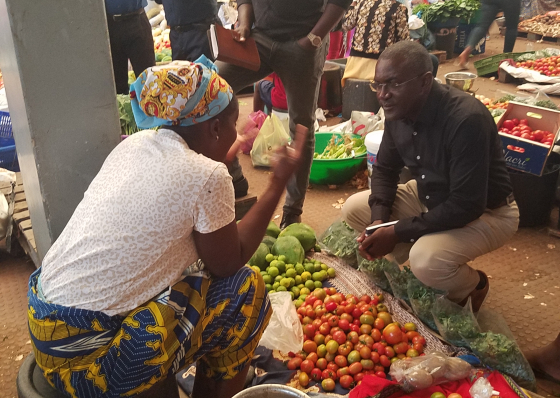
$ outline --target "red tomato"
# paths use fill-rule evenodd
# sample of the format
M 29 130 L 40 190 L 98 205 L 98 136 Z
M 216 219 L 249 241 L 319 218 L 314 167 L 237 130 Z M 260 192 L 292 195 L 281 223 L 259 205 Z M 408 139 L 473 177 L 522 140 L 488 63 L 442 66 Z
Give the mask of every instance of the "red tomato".
M 319 332 L 324 335 L 326 336 L 327 335 L 330 333 L 331 327 L 327 322 L 323 322 L 319 328 Z
M 366 334 L 363 334 L 359 336 L 359 338 L 360 342 L 371 349 L 374 343 L 374 341 L 372 337 Z
M 519 120 L 515 118 L 511 119 L 511 120 L 516 126 L 519 125 Z
M 359 373 L 355 375 L 354 374 L 354 378 L 355 382 L 359 383 L 364 377 L 364 373 L 361 372 Z
M 325 358 L 319 358 L 316 363 L 315 366 L 320 369 L 323 370 L 325 370 L 327 368 L 327 364 L 328 364 Z
M 369 304 L 371 300 L 371 297 L 368 295 L 364 295 L 360 297 L 360 301 L 362 301 L 366 303 L 367 304 Z
M 382 378 L 386 378 L 386 376 L 385 372 L 381 371 L 379 371 L 375 373 L 376 376 Z
M 355 362 L 348 366 L 350 375 L 354 375 L 361 372 L 363 369 L 363 367 L 361 363 L 359 362 Z
M 318 333 L 314 336 L 313 341 L 318 345 L 318 351 L 320 347 L 325 344 L 325 336 L 321 334 L 319 333 L 321 332 L 316 332 Z
M 403 338 L 403 334 L 401 330 L 398 326 L 397 324 L 391 324 L 384 328 L 383 332 L 383 336 L 387 342 L 389 344 L 393 345 L 401 342 Z
M 340 315 L 340 320 L 346 320 L 350 323 L 353 322 L 353 318 L 351 314 L 350 316 L 350 313 L 344 313 Z
M 337 378 L 336 373 L 335 371 L 329 369 L 325 369 L 322 373 L 322 378 L 323 380 L 327 379 L 331 379 L 335 380 Z
M 348 364 L 347 359 L 345 356 L 341 355 L 337 355 L 335 358 L 335 364 L 341 368 L 346 367 Z
M 349 372 L 348 367 L 342 367 L 337 370 L 337 376 L 338 378 L 342 378 L 342 376 L 349 375 Z
M 296 358 L 293 358 L 288 361 L 287 368 L 290 370 L 295 370 L 299 368 L 302 363 L 303 362 L 301 358 L 294 357 Z
M 533 139 L 536 141 L 542 141 L 545 136 L 543 131 L 539 130 L 535 130 L 533 133 Z
M 312 352 L 310 353 L 309 353 L 306 359 L 310 360 L 315 364 L 319 358 L 316 352 Z
M 528 125 L 528 120 L 526 119 L 521 119 L 519 122 L 520 125 Z
M 416 343 L 418 344 L 413 344 L 413 349 L 415 349 L 418 353 L 422 354 L 424 349 L 424 346 L 420 344 Z
M 332 327 L 336 327 L 338 326 L 339 318 L 338 316 L 334 315 L 332 315 L 328 320 L 328 324 Z
M 409 348 L 407 343 L 401 342 L 402 343 L 395 344 L 393 347 L 394 351 L 398 354 L 402 354 L 406 353 Z
M 311 352 L 316 352 L 317 348 L 317 344 L 312 340 L 307 340 L 309 341 L 304 342 L 303 346 L 303 350 L 308 354 L 313 353 Z
M 419 356 L 419 352 L 417 350 L 413 349 L 409 349 L 408 351 L 407 349 L 406 356 L 409 357 L 415 357 Z
M 360 348 L 359 353 L 362 359 L 369 359 L 371 355 L 371 351 L 372 352 L 370 348 L 366 346 L 364 346 Z
M 307 360 L 307 359 L 301 362 L 300 369 L 302 372 L 309 373 L 312 371 L 315 365 L 314 364 L 311 360 Z
M 386 347 L 385 350 L 385 356 L 386 354 L 389 358 L 393 358 L 396 354 L 394 349 L 392 348 L 394 347 Z
M 312 380 L 317 382 L 321 381 L 322 377 L 322 372 L 321 370 L 317 368 L 313 368 L 311 371 L 310 376 Z
M 380 318 L 376 318 L 374 322 L 374 325 L 375 329 L 380 330 L 380 331 L 384 329 L 385 325 L 385 324 L 384 320 Z
M 376 328 L 371 330 L 371 337 L 375 340 L 373 341 L 379 342 L 381 339 L 381 333 L 379 329 Z
M 350 375 L 342 375 L 339 380 L 339 382 L 342 388 L 346 389 L 350 389 L 352 386 L 354 382 L 354 380 L 352 376 Z
M 303 327 L 303 331 L 305 335 L 309 337 L 313 337 L 315 334 L 316 329 L 315 325 L 311 324 L 308 324 Z
M 330 312 L 334 311 L 337 307 L 337 306 L 336 302 L 332 301 L 331 301 L 325 305 L 326 310 L 329 312 Z
M 372 352 L 370 358 L 372 360 L 374 364 L 379 363 L 380 357 L 379 353 L 377 352 Z
M 332 334 L 333 338 L 333 340 L 337 342 L 338 344 L 342 344 L 346 342 L 346 334 L 342 331 L 337 331 Z
M 386 347 L 382 344 L 380 343 L 376 343 L 372 346 L 372 350 L 379 353 L 379 355 L 384 355 L 386 351 Z
M 338 325 L 344 332 L 345 330 L 345 332 L 350 330 L 350 323 L 345 319 L 340 319 Z
M 507 128 L 507 129 L 512 130 L 517 125 L 511 120 L 506 120 L 502 123 L 502 127 Z
M 358 318 L 362 315 L 363 311 L 362 311 L 358 308 L 354 308 L 354 310 L 353 310 L 351 315 L 352 315 L 354 319 Z
M 352 344 L 356 344 L 360 341 L 358 333 L 354 332 L 349 332 L 347 335 L 347 341 L 353 342 L 352 343 Z
M 380 358 L 380 364 L 385 367 L 390 367 L 391 363 L 390 359 L 385 355 L 381 355 Z
M 359 362 L 361 363 L 364 370 L 373 370 L 374 366 L 374 364 L 373 360 L 369 359 L 363 359 Z
M 352 346 L 350 342 L 345 342 L 345 343 L 340 345 L 338 349 L 338 354 L 345 356 L 349 356 L 348 355 L 352 350 L 353 347 Z
M 335 361 L 334 360 L 334 359 L 336 355 L 336 354 L 331 353 L 327 353 L 327 356 L 326 354 L 325 359 L 329 362 Z
M 356 325 L 357 324 L 352 324 L 350 327 L 351 331 L 356 332 L 360 332 L 360 326 Z

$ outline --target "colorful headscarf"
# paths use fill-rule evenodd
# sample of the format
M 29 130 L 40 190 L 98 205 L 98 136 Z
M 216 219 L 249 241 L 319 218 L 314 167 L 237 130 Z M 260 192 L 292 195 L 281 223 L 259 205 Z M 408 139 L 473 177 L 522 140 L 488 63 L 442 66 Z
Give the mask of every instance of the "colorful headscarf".
M 218 75 L 218 68 L 203 55 L 194 62 L 182 61 L 175 61 L 169 64 L 151 67 L 145 70 L 130 87 L 131 103 L 136 123 L 139 128 L 146 129 L 164 125 L 175 125 L 190 126 L 212 118 L 224 110 L 230 102 L 233 96 L 233 90 L 226 81 Z

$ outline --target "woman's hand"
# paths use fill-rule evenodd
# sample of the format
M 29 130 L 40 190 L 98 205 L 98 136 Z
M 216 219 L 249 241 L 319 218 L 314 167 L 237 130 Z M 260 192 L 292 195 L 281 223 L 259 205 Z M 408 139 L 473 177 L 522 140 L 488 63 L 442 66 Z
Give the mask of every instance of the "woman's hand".
M 273 179 L 275 179 L 281 184 L 286 184 L 288 180 L 300 165 L 302 160 L 302 155 L 307 139 L 308 129 L 300 124 L 296 125 L 295 137 L 291 144 L 280 148 L 274 154 L 271 159 L 271 163 L 273 170 Z

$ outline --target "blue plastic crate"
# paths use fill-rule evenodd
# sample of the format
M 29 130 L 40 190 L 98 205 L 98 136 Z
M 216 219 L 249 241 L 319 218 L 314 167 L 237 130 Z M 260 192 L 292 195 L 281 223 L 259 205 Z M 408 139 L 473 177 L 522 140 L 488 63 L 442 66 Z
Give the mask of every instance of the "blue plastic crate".
M 10 114 L 7 112 L 0 111 L 0 147 L 4 147 L 11 146 L 15 145 L 15 142 L 13 138 L 13 133 L 11 119 Z
M 2 168 L 16 172 L 20 171 L 15 144 L 10 146 L 0 147 L 0 168 Z

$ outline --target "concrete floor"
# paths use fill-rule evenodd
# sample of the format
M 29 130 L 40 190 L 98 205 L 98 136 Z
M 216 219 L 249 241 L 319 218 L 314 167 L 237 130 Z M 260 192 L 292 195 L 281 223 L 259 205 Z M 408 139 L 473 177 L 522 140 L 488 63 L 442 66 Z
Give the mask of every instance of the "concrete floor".
M 487 305 L 504 316 L 522 349 L 542 346 L 553 340 L 560 329 L 560 317 L 557 312 L 560 307 L 560 239 L 549 236 L 545 227 L 539 228 L 523 228 L 501 249 L 475 260 L 473 265 L 491 276 L 491 291 Z M 28 258 L 15 258 L 0 252 L 0 397 L 17 398 L 15 381 L 19 367 L 23 359 L 31 350 L 26 323 L 26 292 L 28 277 L 35 268 Z M 304 208 L 303 221 L 311 225 L 320 234 L 340 215 L 340 209 L 332 206 L 357 191 L 356 187 L 346 184 L 333 189 L 323 186 L 310 186 Z M 241 155 L 240 159 L 251 187 L 251 192 L 259 195 L 266 189 L 269 171 L 253 169 L 249 156 Z M 491 99 L 502 95 L 497 90 L 515 91 L 514 85 L 505 85 L 486 78 L 478 78 L 473 89 Z M 475 57 L 472 61 L 502 52 L 503 38 L 493 33 L 484 55 Z M 241 113 L 239 128 L 252 108 L 252 97 L 241 97 L 240 102 Z M 560 395 L 560 387 L 541 381 L 539 391 L 543 396 Z M 438 77 L 442 79 L 445 73 L 457 70 L 451 59 L 440 66 Z M 515 51 L 526 51 L 526 39 L 519 39 L 516 44 Z M 553 46 L 549 43 L 534 43 L 535 50 Z M 556 219 L 558 213 L 555 209 L 551 219 Z M 530 293 L 535 298 L 529 299 L 523 298 Z M 280 205 L 275 215 L 281 217 Z M 556 103 L 560 103 L 560 98 L 552 98 Z

